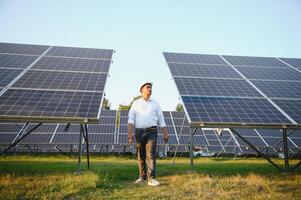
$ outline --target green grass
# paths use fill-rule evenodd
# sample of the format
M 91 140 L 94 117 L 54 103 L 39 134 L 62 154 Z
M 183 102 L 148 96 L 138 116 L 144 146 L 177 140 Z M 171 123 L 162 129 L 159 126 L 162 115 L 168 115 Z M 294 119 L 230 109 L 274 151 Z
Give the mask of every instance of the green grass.
M 172 164 L 172 159 L 157 160 L 157 176 L 162 185 L 158 187 L 150 187 L 146 185 L 132 185 L 133 181 L 138 177 L 136 160 L 128 157 L 91 157 L 91 169 L 87 171 L 85 162 L 82 166 L 84 173 L 79 176 L 74 173 L 77 171 L 77 160 L 75 157 L 59 156 L 41 156 L 37 157 L 29 156 L 6 156 L 0 158 L 0 199 L 144 199 L 255 199 L 300 199 L 301 195 L 301 172 L 300 167 L 294 175 L 283 175 L 280 173 L 266 161 L 262 159 L 212 158 L 203 158 L 195 159 L 195 166 L 192 171 L 190 167 L 188 158 L 178 158 L 174 167 Z M 278 163 L 283 163 L 283 160 L 273 160 Z

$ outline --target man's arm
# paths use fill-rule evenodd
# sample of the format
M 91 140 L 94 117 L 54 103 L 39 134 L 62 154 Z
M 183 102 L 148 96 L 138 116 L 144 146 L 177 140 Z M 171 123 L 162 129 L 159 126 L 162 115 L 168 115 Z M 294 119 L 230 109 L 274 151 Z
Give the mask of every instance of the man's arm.
M 163 138 L 166 144 L 168 142 L 169 136 L 168 130 L 166 126 L 161 128 L 163 134 Z
M 135 121 L 135 111 L 136 101 L 134 101 L 132 105 L 130 111 L 129 109 L 128 120 L 128 143 L 132 143 L 133 139 L 133 132 Z
M 169 135 L 168 130 L 166 126 L 165 119 L 164 121 L 164 116 L 159 104 L 158 105 L 157 114 L 160 126 L 163 134 L 163 138 L 166 144 L 168 141 Z
M 133 139 L 133 133 L 134 125 L 130 123 L 128 123 L 128 143 L 132 143 Z

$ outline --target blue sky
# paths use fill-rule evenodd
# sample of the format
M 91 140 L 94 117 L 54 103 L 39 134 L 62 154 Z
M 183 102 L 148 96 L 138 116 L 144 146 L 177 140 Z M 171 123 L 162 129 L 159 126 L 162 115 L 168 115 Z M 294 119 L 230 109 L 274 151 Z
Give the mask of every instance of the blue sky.
M 276 1 L 278 0 L 238 1 L 233 0 L 215 1 L 211 0 L 205 1 L 200 0 L 196 1 L 159 0 L 147 1 L 140 0 L 134 1 L 117 0 L 99 1 L 52 0 L 46 1 L 26 1 L 0 0 L 0 42 L 9 42 L 97 48 L 114 49 L 113 63 L 110 70 L 110 75 L 106 87 L 106 95 L 112 104 L 113 109 L 117 109 L 119 104 L 128 104 L 134 96 L 139 95 L 139 85 L 144 81 L 150 81 L 154 83 L 153 90 L 153 98 L 159 101 L 163 110 L 174 110 L 176 105 L 179 101 L 179 95 L 163 56 L 162 52 L 172 52 L 195 53 L 237 55 L 282 57 L 301 57 L 301 1 L 296 0 Z

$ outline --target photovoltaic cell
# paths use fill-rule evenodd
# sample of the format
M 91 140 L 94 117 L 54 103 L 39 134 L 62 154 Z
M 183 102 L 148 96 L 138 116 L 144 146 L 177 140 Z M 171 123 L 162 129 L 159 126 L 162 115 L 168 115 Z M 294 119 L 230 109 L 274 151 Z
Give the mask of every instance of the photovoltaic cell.
M 26 116 L 49 117 L 54 117 L 77 118 L 97 118 L 98 111 L 100 104 L 102 93 L 76 92 L 52 91 L 28 90 L 9 89 L 8 91 L 3 94 L 0 98 L 0 117 L 9 115 L 18 116 Z
M 5 87 L 20 74 L 21 74 L 23 70 L 11 69 L 1 69 L 0 67 L 0 87 Z
M 70 72 L 45 71 L 44 71 L 29 70 L 11 87 L 17 88 L 21 88 L 52 89 L 69 90 L 88 91 L 103 91 L 107 76 L 107 74 L 80 73 Z
M 301 79 L 301 73 L 300 73 L 294 69 L 290 68 L 286 68 L 260 67 L 236 67 L 241 73 L 249 79 L 256 79 L 275 80 L 286 80 L 293 81 L 291 80 L 300 81 Z
M 231 66 L 221 65 L 205 65 L 191 64 L 187 64 L 169 63 L 169 67 L 173 76 L 177 76 L 186 77 L 184 76 L 193 77 L 203 77 L 232 78 L 241 78 L 241 77 Z
M 0 43 L 0 53 L 4 53 L 19 54 L 25 54 L 40 55 L 49 48 L 49 46 L 41 45 L 36 45 L 22 44 L 4 43 Z
M 72 71 L 93 72 L 97 72 L 108 73 L 109 68 L 111 61 L 109 60 L 100 60 L 90 59 L 74 58 L 54 57 L 43 57 L 31 68 L 34 69 L 43 69 L 47 70 L 66 71 Z
M 262 97 L 262 95 L 255 90 L 247 81 L 243 80 L 220 79 L 193 78 L 187 78 L 175 77 L 174 79 L 179 90 L 181 95 L 188 95 L 211 96 L 220 96 L 253 97 Z
M 38 58 L 38 56 L 24 55 L 16 55 L 4 54 L 0 54 L 0 68 L 17 68 L 24 69 L 28 67 L 32 62 Z
M 48 56 L 52 56 L 71 57 L 92 58 L 99 59 L 106 59 L 111 60 L 112 54 L 113 54 L 113 50 L 99 49 L 87 48 L 63 47 L 55 46 L 49 51 L 48 51 L 46 55 Z
M 301 82 L 291 81 L 290 82 L 286 81 L 279 81 L 255 80 L 250 81 L 255 84 L 255 86 L 261 90 L 261 91 L 269 97 L 274 98 L 301 98 Z
M 197 97 L 181 96 L 184 103 L 188 113 L 192 121 L 199 122 L 215 122 L 244 123 L 248 124 L 253 123 L 290 123 L 290 121 L 265 99 L 258 99 L 236 98 L 227 98 L 205 97 Z
M 196 54 L 178 53 L 170 53 L 164 52 L 166 53 L 163 53 L 167 62 L 187 63 L 191 63 L 208 64 L 217 64 L 226 65 L 226 62 L 221 58 L 217 55 Z
M 230 64 L 240 66 L 262 66 L 281 67 L 286 67 L 288 66 L 275 58 L 269 57 L 259 57 L 241 56 L 223 56 Z
M 301 100 L 287 100 L 277 99 L 273 99 L 274 102 L 282 109 L 291 117 L 299 124 L 301 123 Z

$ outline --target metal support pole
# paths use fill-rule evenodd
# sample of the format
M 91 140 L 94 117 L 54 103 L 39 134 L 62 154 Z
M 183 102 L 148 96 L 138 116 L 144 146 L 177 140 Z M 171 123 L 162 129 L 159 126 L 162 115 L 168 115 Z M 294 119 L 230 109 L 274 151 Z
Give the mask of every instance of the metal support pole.
M 179 147 L 182 134 L 185 121 L 185 116 L 184 116 L 181 127 L 180 133 L 179 136 L 177 132 L 178 138 L 178 142 L 176 146 L 173 160 L 173 166 L 175 163 L 175 159 L 177 154 L 178 148 Z
M 190 128 L 190 165 L 192 169 L 194 163 L 193 162 L 193 137 L 197 129 L 196 127 L 192 132 Z
M 82 144 L 82 140 L 83 128 L 81 123 L 80 128 L 79 141 L 79 145 L 78 149 L 79 147 L 78 162 L 78 176 L 81 172 L 81 156 L 82 150 L 81 152 Z
M 13 143 L 6 149 L 2 152 L 2 155 L 9 151 L 11 148 L 16 146 L 16 144 L 17 144 L 27 136 L 41 125 L 43 124 L 41 123 L 39 123 L 26 133 L 23 135 L 17 140 Z
M 32 154 L 33 156 L 34 154 L 34 152 L 33 151 L 27 143 L 25 146 L 26 147 L 27 147 Z
M 64 153 L 63 150 L 61 150 L 58 146 L 57 144 L 55 147 L 55 149 L 56 149 L 62 153 Z
M 89 154 L 89 145 L 88 132 L 88 128 L 86 123 L 85 125 L 86 138 L 86 142 L 87 148 L 86 146 L 87 152 L 87 161 L 88 171 L 90 169 Z
M 290 171 L 289 166 L 289 162 L 288 151 L 287 136 L 287 131 L 286 129 L 282 129 L 283 135 L 283 146 L 284 146 L 283 150 L 284 156 L 285 167 L 284 171 L 287 172 L 289 172 Z
M 273 145 L 273 146 L 277 146 L 278 145 L 282 142 L 283 142 L 283 138 L 281 139 L 278 141 L 276 141 L 278 142 Z M 288 132 L 287 137 L 291 135 L 291 134 L 295 132 L 295 129 L 293 130 L 289 133 Z
M 275 163 L 268 157 L 260 151 L 247 140 L 243 137 L 237 132 L 233 129 L 231 128 L 230 130 L 235 134 L 242 140 L 246 143 L 255 151 L 262 157 L 266 159 L 269 162 L 275 167 L 282 172 L 283 172 L 283 169 L 280 167 Z

